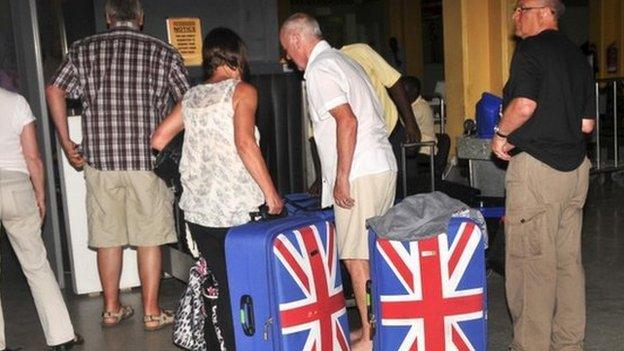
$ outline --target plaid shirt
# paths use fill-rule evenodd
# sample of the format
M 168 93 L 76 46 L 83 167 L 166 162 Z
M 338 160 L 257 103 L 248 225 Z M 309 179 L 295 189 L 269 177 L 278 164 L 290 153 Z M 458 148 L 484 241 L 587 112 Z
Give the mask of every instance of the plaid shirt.
M 90 166 L 100 170 L 151 170 L 153 166 L 153 158 L 150 148 L 150 138 L 152 133 L 168 112 L 170 94 L 177 103 L 189 88 L 186 69 L 181 56 L 173 47 L 157 39 L 141 33 L 131 27 L 120 25 L 104 33 L 95 35 L 76 42 L 72 45 L 65 60 L 51 80 L 51 84 L 65 90 L 69 97 L 82 99 L 83 107 L 82 123 L 83 139 L 82 144 L 84 153 Z

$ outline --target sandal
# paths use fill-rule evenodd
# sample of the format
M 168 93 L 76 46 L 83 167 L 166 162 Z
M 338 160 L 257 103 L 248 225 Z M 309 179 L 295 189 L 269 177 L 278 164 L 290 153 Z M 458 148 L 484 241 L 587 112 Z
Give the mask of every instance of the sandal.
M 172 310 L 162 309 L 160 315 L 144 315 L 143 319 L 144 323 L 144 329 L 147 331 L 155 331 L 160 329 L 173 323 L 174 321 L 174 315 Z M 158 324 L 152 326 L 148 326 L 148 323 L 152 323 L 155 322 Z
M 129 306 L 123 306 L 123 305 L 119 307 L 118 311 L 114 312 L 112 311 L 102 312 L 102 320 L 101 324 L 105 327 L 113 327 L 118 325 L 122 320 L 130 318 L 134 314 L 134 310 Z

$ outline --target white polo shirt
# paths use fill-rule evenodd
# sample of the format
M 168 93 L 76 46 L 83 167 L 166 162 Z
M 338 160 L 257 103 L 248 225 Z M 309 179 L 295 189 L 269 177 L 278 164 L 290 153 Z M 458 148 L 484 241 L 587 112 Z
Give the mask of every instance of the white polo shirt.
M 34 121 L 35 118 L 26 100 L 20 95 L 1 88 L 0 89 L 0 118 L 0 169 L 5 170 L 18 171 L 24 173 L 29 174 L 23 154 L 21 144 L 21 134 L 24 126 Z
M 390 171 L 397 172 L 397 164 L 388 137 L 388 132 L 385 127 L 381 105 L 364 70 L 357 63 L 329 45 L 326 41 L 320 41 L 314 48 L 308 61 L 304 76 L 306 82 L 310 113 L 313 124 L 314 136 L 321 162 L 323 187 L 322 192 L 322 207 L 334 204 L 333 191 L 337 168 L 336 123 L 329 110 L 348 102 L 358 121 L 356 143 L 350 175 L 350 181 L 360 177 Z

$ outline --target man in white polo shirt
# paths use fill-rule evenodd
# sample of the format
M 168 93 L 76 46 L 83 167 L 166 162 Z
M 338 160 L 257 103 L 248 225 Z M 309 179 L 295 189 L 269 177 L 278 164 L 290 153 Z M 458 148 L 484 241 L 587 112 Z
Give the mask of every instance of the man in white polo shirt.
M 395 192 L 397 166 L 384 124 L 382 108 L 365 72 L 357 63 L 324 41 L 317 21 L 307 14 L 297 13 L 287 19 L 280 30 L 280 42 L 290 58 L 300 70 L 304 70 L 313 129 L 322 169 L 322 207 L 334 205 L 336 221 L 338 251 L 350 274 L 363 327 L 360 333 L 354 333 L 353 349 L 372 349 L 366 312 L 366 297 L 365 284 L 369 278 L 367 233 L 365 222 L 368 218 L 384 214 L 393 204 Z

